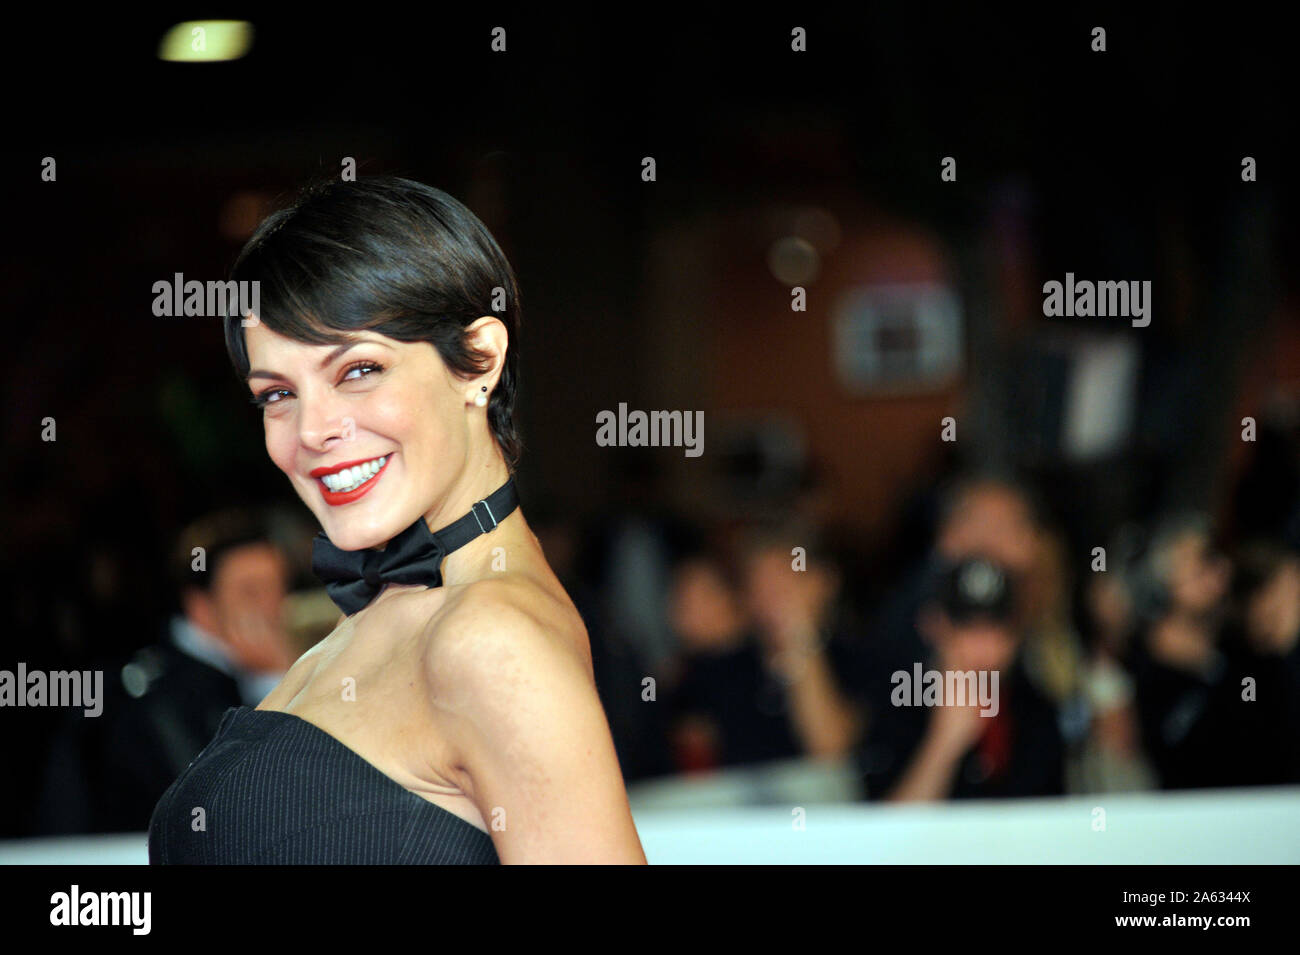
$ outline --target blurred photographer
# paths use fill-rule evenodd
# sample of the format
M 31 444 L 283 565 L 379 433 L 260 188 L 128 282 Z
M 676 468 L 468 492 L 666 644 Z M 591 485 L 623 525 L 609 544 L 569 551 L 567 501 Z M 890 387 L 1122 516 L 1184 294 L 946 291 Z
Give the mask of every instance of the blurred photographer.
M 1232 785 L 1236 776 L 1230 718 L 1232 690 L 1228 662 L 1220 646 L 1231 573 L 1230 563 L 1214 548 L 1207 520 L 1198 514 L 1167 517 L 1151 536 L 1149 545 L 1137 561 L 1130 585 L 1142 635 L 1133 655 L 1142 743 L 1165 789 Z
M 943 576 L 919 615 L 918 626 L 930 649 L 926 660 L 915 663 L 912 673 L 895 671 L 893 692 L 875 702 L 861 758 L 869 798 L 902 801 L 1046 795 L 1063 793 L 1064 755 L 1055 706 L 1028 678 L 1023 661 L 1024 629 L 1017 613 L 1011 575 L 1006 567 L 983 557 L 966 557 Z M 948 688 L 964 679 L 979 686 L 979 698 L 949 698 Z M 916 678 L 924 673 L 925 689 L 916 687 Z
M 1226 719 L 1231 722 L 1236 773 L 1232 781 L 1242 785 L 1283 785 L 1300 783 L 1300 571 L 1300 555 L 1282 544 L 1257 540 L 1242 547 L 1236 555 L 1232 586 L 1232 610 L 1223 643 L 1229 671 L 1229 693 L 1225 693 Z

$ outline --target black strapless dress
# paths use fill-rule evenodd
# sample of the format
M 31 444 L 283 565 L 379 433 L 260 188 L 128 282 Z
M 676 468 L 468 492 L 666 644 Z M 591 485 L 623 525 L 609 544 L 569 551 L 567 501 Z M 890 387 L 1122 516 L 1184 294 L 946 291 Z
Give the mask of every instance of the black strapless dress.
M 228 709 L 216 735 L 163 795 L 152 814 L 148 843 L 150 864 L 500 864 L 492 839 L 474 825 L 406 789 L 325 731 L 293 714 L 241 706 Z

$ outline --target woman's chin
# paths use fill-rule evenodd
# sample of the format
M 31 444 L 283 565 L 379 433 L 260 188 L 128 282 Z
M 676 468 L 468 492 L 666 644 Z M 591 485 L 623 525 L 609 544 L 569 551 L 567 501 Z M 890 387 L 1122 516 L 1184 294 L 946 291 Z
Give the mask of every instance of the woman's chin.
M 346 552 L 379 547 L 385 544 L 398 533 L 385 526 L 381 527 L 369 524 L 362 526 L 350 525 L 346 520 L 330 520 L 321 524 L 333 545 Z

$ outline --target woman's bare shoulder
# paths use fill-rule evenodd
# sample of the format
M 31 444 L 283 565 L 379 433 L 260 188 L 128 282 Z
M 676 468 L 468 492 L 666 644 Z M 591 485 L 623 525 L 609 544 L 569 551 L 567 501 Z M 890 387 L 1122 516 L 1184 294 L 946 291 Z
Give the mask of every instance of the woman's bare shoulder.
M 478 664 L 491 667 L 493 654 L 516 647 L 522 652 L 577 654 L 589 670 L 591 663 L 589 638 L 581 618 L 562 589 L 558 594 L 544 584 L 523 575 L 501 575 L 457 587 L 431 616 L 425 629 L 425 659 L 444 672 Z

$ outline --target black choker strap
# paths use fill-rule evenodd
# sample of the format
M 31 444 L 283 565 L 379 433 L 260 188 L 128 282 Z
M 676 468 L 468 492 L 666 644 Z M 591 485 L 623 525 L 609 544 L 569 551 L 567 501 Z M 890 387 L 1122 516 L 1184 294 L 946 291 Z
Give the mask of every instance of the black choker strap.
M 313 539 L 312 570 L 325 584 L 331 598 L 345 614 L 351 615 L 366 606 L 387 583 L 424 585 L 432 588 L 442 586 L 441 563 L 446 556 L 470 541 L 492 530 L 516 508 L 519 503 L 512 475 L 501 487 L 488 497 L 475 503 L 468 514 L 437 532 L 431 532 L 422 516 L 403 532 L 391 540 L 382 551 L 367 548 L 356 551 L 344 551 L 332 544 L 322 531 Z

